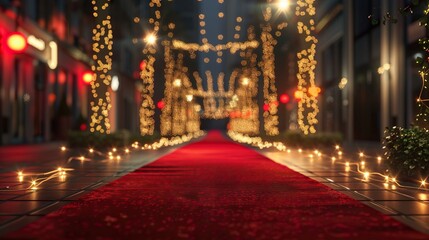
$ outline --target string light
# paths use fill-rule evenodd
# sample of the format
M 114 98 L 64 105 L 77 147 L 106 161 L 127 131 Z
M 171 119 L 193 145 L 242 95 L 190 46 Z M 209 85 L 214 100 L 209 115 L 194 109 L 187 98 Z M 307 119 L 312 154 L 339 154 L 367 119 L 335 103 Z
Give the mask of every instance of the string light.
M 315 125 L 318 123 L 317 116 L 319 111 L 317 98 L 320 92 L 320 88 L 317 87 L 315 83 L 315 70 L 317 63 L 315 58 L 316 52 L 316 46 L 318 42 L 317 38 L 314 36 L 315 26 L 314 16 L 316 13 L 316 9 L 314 5 L 315 0 L 297 0 L 296 15 L 298 18 L 297 29 L 298 27 L 298 32 L 302 37 L 302 44 L 304 45 L 304 49 L 297 53 L 298 61 L 298 84 L 297 89 L 301 94 L 300 100 L 298 103 L 298 125 L 304 134 L 316 133 Z
M 278 113 L 277 94 L 277 89 L 275 85 L 275 62 L 274 47 L 277 43 L 272 34 L 272 27 L 269 22 L 272 17 L 272 9 L 268 6 L 263 13 L 265 24 L 262 28 L 261 38 L 262 46 L 262 54 L 263 52 L 262 60 L 260 64 L 262 69 L 263 83 L 263 87 L 264 105 L 267 106 L 268 111 L 264 111 L 263 115 L 264 123 L 264 129 L 267 135 L 274 136 L 279 134 L 278 125 L 279 122 L 277 114 Z M 271 3 L 271 0 L 268 0 L 268 3 Z
M 171 135 L 172 131 L 172 103 L 173 99 L 172 98 L 173 86 L 172 84 L 174 76 L 174 71 L 175 61 L 172 55 L 171 51 L 171 41 L 163 41 L 164 51 L 164 60 L 166 65 L 165 68 L 165 83 L 164 96 L 163 101 L 165 105 L 162 109 L 161 117 L 160 126 L 161 135 L 164 136 Z M 169 38 L 173 38 L 173 35 L 170 35 Z
M 67 173 L 74 170 L 75 169 L 70 168 L 60 167 L 52 171 L 41 173 L 28 173 L 24 174 L 23 171 L 19 171 L 16 173 L 18 182 L 24 184 L 24 177 L 29 177 L 33 179 L 29 183 L 28 187 L 24 188 L 20 188 L 16 190 L 8 188 L 6 189 L 0 189 L 0 192 L 11 191 L 22 191 L 31 190 L 35 191 L 40 189 L 40 186 L 44 183 L 54 179 L 58 179 L 62 182 L 66 181 L 67 177 Z M 146 144 L 142 147 L 140 147 L 138 142 L 132 144 L 131 146 L 137 150 L 154 150 L 158 149 L 162 147 L 173 146 L 187 142 L 205 135 L 204 131 L 199 130 L 194 132 L 170 138 L 162 138 L 158 141 L 151 144 Z M 131 152 L 129 148 L 126 147 L 122 149 L 114 148 L 111 149 L 113 150 L 106 153 L 99 152 L 90 147 L 88 150 L 90 153 L 94 153 L 104 157 L 105 159 L 114 160 L 114 159 L 119 161 L 123 159 L 123 156 L 118 152 L 123 152 L 128 155 Z M 70 157 L 67 162 L 68 163 L 74 160 L 78 160 L 82 162 L 87 161 L 93 160 L 82 156 L 78 157 Z
M 140 77 L 142 81 L 141 96 L 141 103 L 139 112 L 140 122 L 140 132 L 142 136 L 153 135 L 155 128 L 155 104 L 153 99 L 154 95 L 154 78 L 155 72 L 154 65 L 156 61 L 155 54 L 157 53 L 157 49 L 155 48 L 157 40 L 157 33 L 159 30 L 160 22 L 161 18 L 161 14 L 160 10 L 162 6 L 160 0 L 151 0 L 149 3 L 149 7 L 154 9 L 152 11 L 153 15 L 149 19 L 149 23 L 152 27 L 153 31 L 146 36 L 144 40 L 147 44 L 143 50 L 143 54 L 147 53 L 146 58 L 142 61 L 145 63 L 143 68 L 141 70 Z M 176 26 L 173 24 L 169 24 L 170 29 Z
M 364 161 L 357 162 L 343 161 L 336 161 L 338 160 L 335 156 L 331 156 L 323 154 L 319 150 L 315 149 L 312 153 L 308 153 L 308 158 L 313 159 L 315 155 L 322 159 L 326 158 L 331 160 L 333 164 L 337 164 L 344 165 L 344 172 L 352 172 L 352 166 L 356 167 L 356 172 L 363 175 L 363 179 L 362 180 L 366 182 L 370 180 L 378 181 L 375 176 L 381 177 L 385 188 L 389 188 L 395 191 L 399 187 L 403 188 L 429 191 L 426 187 L 427 183 L 428 184 L 426 179 L 422 180 L 422 179 L 414 182 L 419 182 L 419 186 L 405 185 L 398 182 L 396 177 L 392 177 L 388 175 L 384 174 L 380 172 L 376 172 L 364 171 L 366 162 Z M 277 148 L 280 151 L 286 151 L 290 153 L 292 149 L 287 149 L 283 143 L 279 142 L 271 142 L 265 141 L 260 137 L 251 137 L 248 135 L 239 133 L 232 131 L 228 131 L 228 136 L 234 141 L 235 141 L 257 147 L 261 149 L 273 147 Z M 365 157 L 368 159 L 372 159 L 376 160 L 383 159 L 379 156 L 370 156 L 366 155 Z M 300 154 L 302 154 L 305 152 L 300 148 L 296 151 Z M 334 146 L 336 151 L 342 148 L 338 145 Z M 361 155 L 360 153 L 357 155 Z M 374 176 L 374 178 L 370 177 Z
M 252 137 L 248 135 L 232 131 L 228 131 L 228 135 L 231 139 L 240 143 L 243 143 L 251 145 L 259 148 L 260 149 L 271 148 L 275 148 L 280 151 L 286 151 L 287 149 L 285 145 L 283 143 L 279 142 L 275 142 L 263 141 L 261 137 Z
M 424 92 L 426 90 L 429 88 L 429 84 L 427 78 L 429 74 L 428 71 L 420 70 L 420 76 L 422 81 L 422 85 L 421 89 L 419 93 L 419 96 L 417 100 L 418 108 L 419 106 L 420 111 L 417 115 L 416 113 L 416 121 L 419 122 L 421 118 L 424 122 L 427 122 L 428 117 L 429 107 L 428 102 L 429 104 L 429 98 L 423 98 Z
M 109 134 L 111 126 L 109 118 L 109 112 L 111 108 L 111 101 L 110 94 L 107 90 L 111 83 L 112 78 L 109 73 L 112 68 L 112 55 L 113 35 L 111 21 L 111 17 L 108 13 L 110 0 L 92 0 L 93 10 L 94 10 L 93 15 L 97 24 L 96 25 L 93 30 L 93 42 L 92 46 L 93 50 L 93 61 L 92 70 L 94 73 L 93 81 L 91 83 L 91 91 L 93 99 L 90 104 L 91 114 L 90 131 L 93 132 L 105 133 Z
M 193 52 L 199 51 L 200 52 L 204 52 L 208 53 L 210 51 L 223 51 L 227 50 L 234 54 L 238 51 L 241 50 L 245 50 L 249 48 L 258 48 L 259 46 L 259 42 L 254 40 L 253 41 L 239 42 L 229 42 L 225 44 L 221 44 L 215 45 L 208 43 L 201 44 L 193 43 L 186 43 L 182 41 L 178 40 L 173 40 L 173 44 L 172 45 L 173 49 L 186 51 Z
M 158 141 L 151 144 L 146 144 L 140 149 L 145 150 L 156 150 L 162 147 L 173 146 L 185 143 L 197 138 L 201 137 L 205 135 L 205 132 L 200 130 L 195 132 L 185 134 L 181 136 L 176 136 L 169 138 L 163 137 Z
M 424 94 L 424 91 L 428 91 L 429 87 L 428 77 L 429 75 L 429 69 L 427 66 L 427 64 L 423 64 L 423 61 L 428 61 L 427 58 L 427 53 L 426 56 L 421 58 L 418 62 L 421 66 L 421 70 L 420 68 L 419 73 L 422 82 L 421 87 L 421 89 L 419 95 L 417 99 L 417 103 L 420 110 L 420 111 L 416 116 L 416 121 L 418 122 L 421 120 L 426 124 L 429 118 L 428 119 L 429 109 L 429 98 L 423 98 Z M 429 40 L 426 38 L 421 38 L 423 39 L 419 39 L 419 42 L 422 46 L 424 52 L 428 53 L 429 51 Z M 429 2 L 428 5 L 426 9 L 424 9 L 424 13 L 426 17 L 421 19 L 427 19 L 427 18 L 429 14 Z M 420 25 L 426 28 L 426 31 L 428 28 L 428 24 L 420 21 Z
M 24 180 L 24 176 L 23 172 L 19 171 L 18 174 L 18 180 L 19 182 L 23 182 Z
M 139 112 L 140 116 L 140 132 L 142 136 L 153 135 L 155 126 L 154 113 L 155 115 L 155 105 L 153 100 L 154 90 L 154 76 L 155 72 L 154 65 L 156 59 L 152 55 L 148 55 L 144 69 L 142 69 L 141 74 L 142 85 L 143 85 L 141 93 L 141 103 Z

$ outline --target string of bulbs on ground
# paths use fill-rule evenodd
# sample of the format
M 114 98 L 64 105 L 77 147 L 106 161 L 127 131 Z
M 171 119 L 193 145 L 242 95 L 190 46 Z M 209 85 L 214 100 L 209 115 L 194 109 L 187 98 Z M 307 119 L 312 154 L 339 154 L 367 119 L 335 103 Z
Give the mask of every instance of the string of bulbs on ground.
M 197 131 L 197 132 L 185 134 L 180 136 L 176 136 L 168 138 L 164 136 L 154 143 L 141 145 L 138 141 L 128 147 L 118 148 L 115 147 L 106 152 L 90 148 L 88 150 L 89 157 L 85 155 L 69 157 L 66 162 L 66 165 L 73 161 L 87 162 L 94 161 L 96 156 L 102 157 L 101 161 L 117 160 L 118 161 L 122 160 L 124 156 L 128 156 L 133 152 L 139 151 L 156 150 L 165 147 L 174 146 L 189 142 L 194 139 L 199 138 L 205 135 L 205 131 Z M 29 191 L 35 191 L 40 189 L 41 185 L 51 180 L 57 179 L 61 182 L 65 182 L 67 178 L 68 173 L 74 170 L 73 168 L 59 167 L 56 169 L 48 172 L 38 173 L 24 173 L 24 171 L 17 171 L 17 182 L 22 183 L 16 188 L 11 188 L 8 186 L 2 189 L 0 187 L 0 192 Z M 61 152 L 65 152 L 69 150 L 65 145 L 60 148 Z M 24 183 L 28 183 L 27 187 L 22 187 Z M 28 181 L 25 179 L 31 179 Z
M 427 179 L 418 179 L 419 186 L 415 186 L 402 183 L 395 177 L 379 172 L 375 172 L 365 171 L 365 159 L 375 159 L 380 163 L 384 158 L 380 156 L 373 156 L 367 155 L 363 152 L 358 152 L 359 161 L 355 162 L 347 161 L 342 161 L 344 153 L 340 145 L 335 145 L 335 154 L 331 155 L 325 154 L 318 150 L 309 151 L 305 151 L 301 148 L 296 149 L 288 148 L 282 142 L 273 142 L 265 141 L 260 137 L 253 137 L 245 134 L 229 131 L 228 136 L 233 140 L 237 142 L 247 144 L 260 149 L 275 148 L 279 151 L 286 152 L 289 154 L 295 151 L 302 155 L 308 154 L 307 157 L 311 159 L 317 158 L 320 159 L 331 159 L 332 163 L 344 165 L 345 169 L 345 172 L 354 172 L 360 174 L 363 182 L 368 182 L 371 180 L 381 182 L 383 182 L 386 189 L 390 187 L 393 191 L 398 187 L 417 190 L 429 191 L 427 187 L 428 184 Z M 352 166 L 357 169 L 353 171 Z M 375 178 L 377 176 L 380 178 Z

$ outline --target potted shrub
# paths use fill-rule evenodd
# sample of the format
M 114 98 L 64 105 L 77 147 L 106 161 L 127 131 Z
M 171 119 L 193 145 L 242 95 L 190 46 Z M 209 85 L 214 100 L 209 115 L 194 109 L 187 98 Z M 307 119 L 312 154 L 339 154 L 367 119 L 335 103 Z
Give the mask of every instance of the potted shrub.
M 412 178 L 418 177 L 424 179 L 429 176 L 429 130 L 415 126 L 407 129 L 399 127 L 386 128 L 385 135 L 383 142 L 386 158 L 387 156 L 387 167 L 391 174 L 407 178 L 414 177 Z

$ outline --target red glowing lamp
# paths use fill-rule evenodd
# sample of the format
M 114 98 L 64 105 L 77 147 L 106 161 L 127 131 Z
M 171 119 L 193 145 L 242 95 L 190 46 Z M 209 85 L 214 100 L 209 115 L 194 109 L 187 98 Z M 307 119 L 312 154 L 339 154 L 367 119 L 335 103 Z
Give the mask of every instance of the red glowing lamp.
M 159 101 L 157 104 L 157 106 L 159 109 L 163 109 L 165 107 L 165 103 L 163 101 Z
M 13 32 L 6 37 L 6 45 L 8 48 L 10 50 L 15 53 L 21 53 L 25 51 L 28 46 L 27 41 L 25 37 L 22 33 L 18 32 Z
M 81 131 L 86 131 L 87 129 L 87 125 L 84 123 L 80 124 L 80 127 L 79 127 Z
M 281 95 L 280 96 L 280 102 L 284 104 L 285 104 L 289 103 L 290 99 L 289 95 L 287 94 L 283 94 Z
M 141 61 L 140 65 L 140 69 L 143 71 L 146 67 L 146 61 L 144 60 L 142 61 Z
M 263 110 L 266 112 L 268 112 L 270 109 L 270 105 L 268 104 L 264 104 L 263 106 Z
M 83 82 L 87 84 L 89 84 L 93 81 L 94 73 L 91 71 L 87 71 L 83 73 L 82 78 Z

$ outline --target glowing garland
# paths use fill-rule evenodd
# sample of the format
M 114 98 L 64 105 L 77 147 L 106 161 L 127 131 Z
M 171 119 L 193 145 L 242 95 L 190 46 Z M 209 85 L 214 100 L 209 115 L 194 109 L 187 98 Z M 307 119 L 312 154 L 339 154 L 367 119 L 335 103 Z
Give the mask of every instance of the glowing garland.
M 223 44 L 213 45 L 209 43 L 205 43 L 201 45 L 196 43 L 186 43 L 182 41 L 177 40 L 173 40 L 172 48 L 179 50 L 183 50 L 193 52 L 199 51 L 202 52 L 217 51 L 221 51 L 228 50 L 233 54 L 240 50 L 244 50 L 250 48 L 258 48 L 259 46 L 259 42 L 254 40 L 253 41 L 239 42 L 229 42 L 225 44 Z
M 153 135 L 155 128 L 155 122 L 154 118 L 155 110 L 155 105 L 153 100 L 154 92 L 154 72 L 155 74 L 154 64 L 156 60 L 154 56 L 157 51 L 154 46 L 155 43 L 146 40 L 147 44 L 143 51 L 144 54 L 147 54 L 145 62 L 144 67 L 141 71 L 142 89 L 141 96 L 142 100 L 139 112 L 140 118 L 140 132 L 142 136 L 149 135 Z M 159 30 L 160 24 L 161 14 L 160 9 L 162 5 L 160 0 L 152 0 L 148 3 L 150 8 L 155 8 L 154 13 L 155 17 L 149 18 L 149 23 L 153 25 L 153 32 L 147 36 L 154 38 L 152 40 L 156 41 L 156 35 Z
M 244 59 L 242 65 L 243 67 L 240 85 L 236 91 L 235 98 L 231 99 L 229 105 L 230 111 L 230 121 L 229 130 L 238 133 L 255 135 L 260 133 L 259 108 L 256 98 L 258 91 L 258 78 L 260 73 L 257 69 L 257 57 L 253 53 L 253 49 L 249 49 L 241 54 Z
M 315 57 L 318 40 L 314 35 L 315 27 L 314 16 L 316 13 L 316 9 L 314 5 L 315 0 L 297 0 L 296 15 L 298 18 L 298 23 L 297 27 L 299 33 L 302 37 L 302 42 L 304 45 L 304 49 L 297 53 L 298 61 L 298 72 L 297 76 L 298 80 L 298 85 L 296 95 L 300 100 L 298 103 L 298 125 L 304 134 L 315 133 L 316 131 L 315 125 L 318 123 L 317 116 L 319 111 L 317 98 L 320 92 L 320 88 L 317 87 L 315 83 L 315 70 L 317 63 Z
M 262 31 L 261 37 L 263 54 L 262 58 L 262 62 L 259 64 L 262 68 L 262 74 L 264 82 L 263 84 L 264 106 L 268 106 L 268 109 L 263 109 L 265 110 L 263 115 L 264 119 L 264 129 L 267 135 L 272 136 L 279 134 L 278 125 L 279 122 L 277 114 L 278 113 L 277 90 L 275 83 L 275 63 L 274 46 L 278 43 L 273 37 L 271 33 L 272 29 L 271 25 L 269 23 L 272 17 L 272 9 L 268 7 L 265 9 L 264 14 L 265 25 L 263 26 Z M 268 3 L 271 3 L 271 0 L 268 0 Z
M 248 49 L 245 51 L 241 51 L 240 56 L 244 59 L 241 61 L 242 69 L 241 83 L 236 92 L 236 98 L 231 99 L 229 104 L 230 120 L 228 129 L 234 132 L 246 134 L 256 135 L 260 133 L 259 108 L 256 98 L 258 91 L 258 80 L 260 73 L 257 68 L 257 55 L 253 53 L 253 49 Z M 255 38 L 254 27 L 250 26 L 247 31 L 249 40 L 253 40 Z M 240 22 L 242 19 L 238 17 L 237 22 Z
M 162 136 L 172 135 L 172 97 L 173 85 L 174 71 L 175 61 L 171 53 L 171 41 L 163 41 L 164 49 L 164 60 L 166 65 L 164 70 L 165 78 L 165 82 L 164 97 L 163 101 L 165 105 L 162 109 L 161 117 L 161 121 L 160 128 Z
M 280 151 L 286 151 L 286 147 L 283 143 L 279 142 L 275 142 L 263 141 L 261 137 L 252 137 L 245 134 L 240 133 L 232 131 L 228 131 L 228 136 L 233 140 L 237 142 L 242 143 L 248 144 L 252 146 L 258 147 L 260 149 L 271 148 L 273 147 Z
M 429 98 L 423 98 L 423 94 L 425 90 L 428 91 L 429 89 L 429 81 L 428 83 L 429 70 L 423 63 L 423 61 L 429 61 L 428 59 L 423 59 L 423 58 L 417 61 L 417 62 L 422 65 L 421 70 L 420 68 L 419 72 L 422 82 L 422 84 L 418 99 L 417 100 L 418 106 L 421 112 L 416 115 L 416 119 L 417 123 L 421 118 L 424 122 L 428 122 L 429 111 Z M 426 57 L 429 52 L 429 38 L 419 39 L 419 43 L 423 46 L 423 49 L 426 53 Z M 425 16 L 428 17 L 429 13 L 429 3 L 427 7 L 424 11 Z M 427 32 L 429 27 L 427 22 L 425 23 L 421 22 L 420 24 L 425 27 Z
M 90 126 L 90 131 L 93 132 L 105 133 L 109 134 L 111 126 L 109 119 L 109 112 L 111 108 L 110 92 L 107 90 L 111 83 L 112 78 L 109 72 L 112 68 L 112 52 L 113 38 L 111 21 L 111 16 L 108 14 L 109 10 L 109 4 L 110 0 L 93 0 L 92 3 L 94 12 L 93 15 L 97 24 L 93 30 L 93 45 L 92 43 L 94 64 L 92 68 L 93 73 L 94 71 L 93 80 L 91 83 L 91 91 L 93 99 L 91 100 L 90 107 L 92 112 Z
M 218 76 L 217 80 L 218 84 L 218 90 L 217 92 L 211 91 L 205 91 L 203 88 L 202 79 L 198 72 L 193 73 L 195 81 L 196 81 L 197 89 L 191 89 L 191 93 L 192 92 L 194 96 L 205 97 L 203 98 L 214 97 L 218 98 L 220 97 L 229 98 L 227 97 L 232 97 L 234 94 L 235 87 L 234 86 L 237 75 L 237 71 L 233 71 L 231 75 L 229 80 L 229 84 L 230 88 L 226 92 L 224 86 L 224 82 L 223 82 L 225 74 L 221 72 Z M 207 78 L 207 82 L 209 82 L 213 85 L 213 79 L 212 75 L 210 71 L 207 71 L 206 74 Z M 213 86 L 210 86 L 210 89 L 213 89 Z M 210 78 L 211 80 L 208 79 Z
M 82 163 L 93 161 L 95 156 L 100 156 L 104 159 L 97 160 L 102 162 L 109 161 L 121 161 L 130 155 L 133 151 L 150 150 L 156 150 L 165 147 L 174 146 L 182 144 L 205 135 L 205 132 L 199 130 L 194 132 L 170 138 L 162 138 L 158 141 L 151 144 L 145 144 L 141 146 L 141 144 L 137 142 L 133 143 L 130 147 L 118 148 L 115 147 L 106 153 L 90 148 L 88 150 L 89 157 L 84 155 L 71 157 L 67 160 L 67 164 L 73 161 L 78 161 Z M 75 170 L 71 168 L 59 167 L 58 169 L 43 173 L 25 173 L 22 171 L 17 171 L 17 181 L 20 185 L 15 189 L 8 186 L 4 188 L 0 188 L 0 192 L 34 191 L 41 189 L 41 185 L 49 181 L 57 180 L 64 183 L 67 179 L 68 172 Z M 60 149 L 63 153 L 68 150 L 64 145 Z M 22 184 L 28 184 L 28 187 L 21 188 Z
M 162 147 L 174 146 L 177 145 L 185 143 L 197 138 L 201 137 L 205 135 L 205 132 L 200 130 L 195 132 L 185 134 L 181 136 L 177 136 L 169 138 L 165 138 L 165 137 L 162 138 L 158 141 L 154 143 L 150 144 L 146 144 L 140 149 L 145 150 L 156 150 Z
M 190 107 L 187 103 L 186 95 L 188 95 L 191 84 L 187 76 L 187 68 L 183 66 L 183 62 L 184 54 L 178 54 L 175 64 L 174 79 L 172 83 L 172 98 L 171 105 L 172 109 L 171 122 L 172 126 L 171 133 L 173 135 L 181 135 L 187 132 L 186 124 L 187 120 L 187 108 Z M 188 110 L 192 111 L 195 109 L 191 108 Z M 189 100 L 193 101 L 193 97 Z
M 259 137 L 252 137 L 248 135 L 239 133 L 229 130 L 228 135 L 232 140 L 237 142 L 251 145 L 260 149 L 271 148 L 275 148 L 280 151 L 290 154 L 294 151 L 298 152 L 301 155 L 303 155 L 312 160 L 316 158 L 321 160 L 326 159 L 331 160 L 332 164 L 344 165 L 344 172 L 354 172 L 360 174 L 363 182 L 369 182 L 370 180 L 382 182 L 385 189 L 389 189 L 394 190 L 398 187 L 417 190 L 429 191 L 427 187 L 428 183 L 428 177 L 424 179 L 419 179 L 416 181 L 420 183 L 419 187 L 403 184 L 398 181 L 397 177 L 388 175 L 378 172 L 374 172 L 366 171 L 366 159 L 376 159 L 380 164 L 383 159 L 381 156 L 372 156 L 366 155 L 363 151 L 355 155 L 358 156 L 359 160 L 355 162 L 346 161 L 342 161 L 344 153 L 339 145 L 335 146 L 335 155 L 327 155 L 318 150 L 309 151 L 305 151 L 301 148 L 297 149 L 286 148 L 284 144 L 280 142 L 273 142 L 265 141 Z M 356 167 L 356 171 L 351 170 L 353 166 Z M 331 179 L 327 179 L 331 182 L 335 182 Z M 426 198 L 421 200 L 427 200 Z
M 429 74 L 428 73 L 428 72 L 421 71 L 420 74 L 422 81 L 422 85 L 421 90 L 419 94 L 419 96 L 417 100 L 418 106 L 421 110 L 416 116 L 416 120 L 417 122 L 421 119 L 425 122 L 429 121 L 428 120 L 428 115 L 429 107 L 428 102 L 429 104 L 429 98 L 423 98 L 423 96 L 424 90 L 428 90 L 428 82 L 427 78 Z
M 152 55 L 148 55 L 145 67 L 142 71 L 141 75 L 142 83 L 143 81 L 143 86 L 141 94 L 142 100 L 140 108 L 140 132 L 142 136 L 153 135 L 155 126 L 154 113 L 155 106 L 153 101 L 154 89 L 154 72 L 155 74 L 154 64 L 156 59 Z

